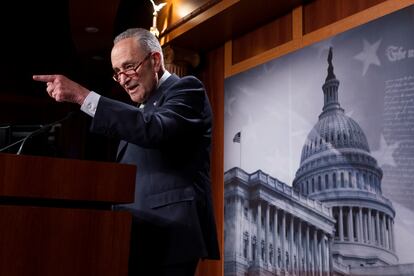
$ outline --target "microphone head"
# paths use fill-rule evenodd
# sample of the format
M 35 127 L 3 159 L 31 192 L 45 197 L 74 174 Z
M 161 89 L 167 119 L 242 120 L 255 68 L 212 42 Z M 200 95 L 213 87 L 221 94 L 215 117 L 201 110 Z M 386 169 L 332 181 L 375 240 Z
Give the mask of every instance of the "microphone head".
M 79 111 L 77 110 L 73 110 L 75 111 L 70 111 L 64 119 L 64 120 L 69 119 L 73 117 L 79 113 Z

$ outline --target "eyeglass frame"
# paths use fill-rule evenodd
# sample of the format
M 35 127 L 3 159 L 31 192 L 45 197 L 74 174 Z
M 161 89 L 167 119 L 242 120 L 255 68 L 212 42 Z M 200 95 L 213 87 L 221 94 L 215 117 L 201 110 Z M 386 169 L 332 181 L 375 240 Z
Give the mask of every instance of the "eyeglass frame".
M 123 73 L 126 77 L 131 77 L 135 74 L 137 74 L 137 72 L 145 61 L 153 54 L 153 52 L 149 52 L 144 59 L 135 65 L 128 69 L 122 71 L 114 72 L 112 76 L 113 80 L 117 82 L 120 82 L 120 77 Z

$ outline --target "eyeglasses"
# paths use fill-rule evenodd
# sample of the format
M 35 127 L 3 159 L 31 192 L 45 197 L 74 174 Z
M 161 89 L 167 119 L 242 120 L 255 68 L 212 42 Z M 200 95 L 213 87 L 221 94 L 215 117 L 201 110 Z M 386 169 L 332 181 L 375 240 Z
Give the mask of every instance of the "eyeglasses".
M 151 56 L 152 52 L 149 52 L 143 60 L 135 65 L 128 65 L 124 71 L 114 72 L 113 77 L 112 75 L 113 79 L 117 82 L 120 82 L 120 77 L 123 73 L 126 77 L 131 77 L 135 75 L 143 63 Z

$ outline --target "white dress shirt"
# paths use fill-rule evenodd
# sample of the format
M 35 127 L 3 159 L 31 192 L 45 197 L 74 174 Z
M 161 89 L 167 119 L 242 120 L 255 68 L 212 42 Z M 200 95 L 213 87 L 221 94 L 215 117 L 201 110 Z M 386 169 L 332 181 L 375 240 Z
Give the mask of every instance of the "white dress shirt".
M 92 117 L 94 117 L 101 95 L 93 91 L 91 91 L 85 99 L 80 109 L 87 114 Z M 172 74 L 165 70 L 157 85 L 157 88 Z M 141 109 L 143 106 L 141 103 L 139 106 Z

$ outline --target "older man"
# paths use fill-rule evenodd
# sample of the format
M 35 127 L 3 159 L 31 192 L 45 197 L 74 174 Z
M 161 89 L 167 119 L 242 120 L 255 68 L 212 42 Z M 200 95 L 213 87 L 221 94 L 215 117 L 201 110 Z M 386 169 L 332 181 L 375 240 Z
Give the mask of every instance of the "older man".
M 124 89 L 138 106 L 133 106 L 101 96 L 61 75 L 34 75 L 33 80 L 47 82 L 47 93 L 58 102 L 72 102 L 81 105 L 81 110 L 93 117 L 91 131 L 120 139 L 117 160 L 122 163 L 133 164 L 137 166 L 135 194 L 135 203 L 121 207 L 131 211 L 134 218 L 131 238 L 130 275 L 194 275 L 199 258 L 219 259 L 219 252 L 211 198 L 210 177 L 210 152 L 212 119 L 211 108 L 202 83 L 196 78 L 191 76 L 180 78 L 165 71 L 161 46 L 156 38 L 146 30 L 137 28 L 127 30 L 116 37 L 111 53 L 111 60 L 114 72 L 113 77 Z

